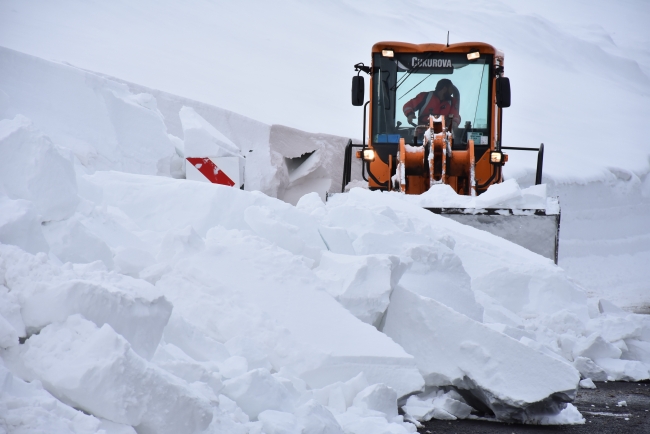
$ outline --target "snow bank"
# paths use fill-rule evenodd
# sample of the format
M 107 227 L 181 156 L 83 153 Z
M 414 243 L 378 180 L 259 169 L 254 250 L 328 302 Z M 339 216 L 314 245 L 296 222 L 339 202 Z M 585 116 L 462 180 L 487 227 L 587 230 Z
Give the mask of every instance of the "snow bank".
M 48 61 L 0 47 L 0 62 L 3 79 L 0 85 L 3 97 L 0 101 L 0 118 L 12 118 L 19 114 L 29 117 L 39 129 L 60 147 L 72 153 L 81 166 L 89 172 L 97 170 L 116 170 L 133 173 L 184 177 L 183 157 L 245 156 L 247 168 L 244 185 L 247 190 L 259 190 L 294 204 L 306 193 L 317 191 L 324 201 L 326 194 L 338 191 L 342 173 L 343 149 L 348 139 L 331 135 L 309 133 L 280 125 L 267 125 L 220 108 L 111 77 Z M 56 101 L 57 109 L 50 113 L 51 101 Z
M 0 47 L 0 66 L 3 78 L 1 85 L 6 97 L 0 107 L 0 118 L 12 118 L 18 114 L 26 116 L 55 143 L 71 151 L 81 164 L 89 170 L 100 170 L 115 169 L 129 172 L 152 174 L 170 174 L 170 165 L 175 152 L 172 140 L 168 137 L 162 116 L 157 109 L 155 99 L 149 94 L 131 94 L 126 86 L 73 67 L 43 60 Z M 38 190 L 45 195 L 48 190 L 45 185 Z M 63 183 L 67 178 L 63 178 L 53 185 Z M 74 190 L 67 187 L 67 194 L 72 194 Z M 60 200 L 59 205 L 67 203 Z
M 611 168 L 602 176 L 606 179 L 591 182 L 571 183 L 552 182 L 548 187 L 551 194 L 559 196 L 562 202 L 562 221 L 560 237 L 559 263 L 574 280 L 594 294 L 594 298 L 605 299 L 629 311 L 640 313 L 650 313 L 647 282 L 650 278 L 650 268 L 645 266 L 650 260 L 650 229 L 647 223 L 647 217 L 650 213 L 650 174 L 638 175 L 629 170 Z

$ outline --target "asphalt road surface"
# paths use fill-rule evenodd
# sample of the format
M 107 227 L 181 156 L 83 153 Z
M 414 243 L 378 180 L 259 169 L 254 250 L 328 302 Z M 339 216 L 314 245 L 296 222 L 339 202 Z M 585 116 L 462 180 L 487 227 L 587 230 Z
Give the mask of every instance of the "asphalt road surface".
M 417 431 L 423 434 L 454 433 L 489 434 L 552 433 L 578 433 L 582 434 L 593 433 L 603 434 L 616 433 L 650 434 L 650 380 L 638 383 L 618 382 L 596 382 L 597 389 L 579 389 L 577 397 L 574 403 L 586 420 L 585 424 L 580 425 L 548 426 L 511 424 L 507 424 L 481 420 L 468 420 L 446 421 L 434 420 L 424 423 L 424 427 Z M 625 401 L 626 405 L 617 406 L 620 401 Z

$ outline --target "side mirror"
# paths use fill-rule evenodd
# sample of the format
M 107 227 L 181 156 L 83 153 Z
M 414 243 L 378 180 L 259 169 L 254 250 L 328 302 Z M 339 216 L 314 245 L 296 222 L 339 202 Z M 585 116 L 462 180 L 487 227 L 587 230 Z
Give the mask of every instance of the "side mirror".
M 497 106 L 501 108 L 510 107 L 511 103 L 511 94 L 509 78 L 502 76 L 496 79 L 496 102 Z
M 365 92 L 364 85 L 364 77 L 359 75 L 352 78 L 352 90 L 351 94 L 352 100 L 352 106 L 362 106 L 364 103 Z

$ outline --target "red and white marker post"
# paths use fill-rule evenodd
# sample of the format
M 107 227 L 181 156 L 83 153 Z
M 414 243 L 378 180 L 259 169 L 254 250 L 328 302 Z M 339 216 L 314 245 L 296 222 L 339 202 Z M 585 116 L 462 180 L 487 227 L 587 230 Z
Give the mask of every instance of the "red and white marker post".
M 240 157 L 191 157 L 186 159 L 186 179 L 198 181 L 207 182 L 240 188 L 244 185 L 244 159 Z

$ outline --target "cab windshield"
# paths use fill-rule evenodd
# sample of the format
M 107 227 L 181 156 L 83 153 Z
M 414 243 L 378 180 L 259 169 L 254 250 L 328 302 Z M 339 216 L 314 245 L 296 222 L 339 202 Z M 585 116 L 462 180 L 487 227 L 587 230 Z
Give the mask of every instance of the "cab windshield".
M 483 54 L 478 59 L 468 60 L 466 54 L 430 52 L 428 53 L 395 53 L 395 57 L 389 58 L 376 53 L 373 59 L 373 113 L 372 136 L 373 143 L 398 143 L 400 138 L 404 138 L 408 144 L 421 143 L 423 128 L 416 129 L 416 125 L 428 125 L 429 114 L 445 116 L 447 126 L 452 125 L 455 147 L 465 145 L 469 139 L 473 139 L 476 145 L 489 145 L 489 117 L 490 71 L 489 67 L 492 63 L 492 56 Z

